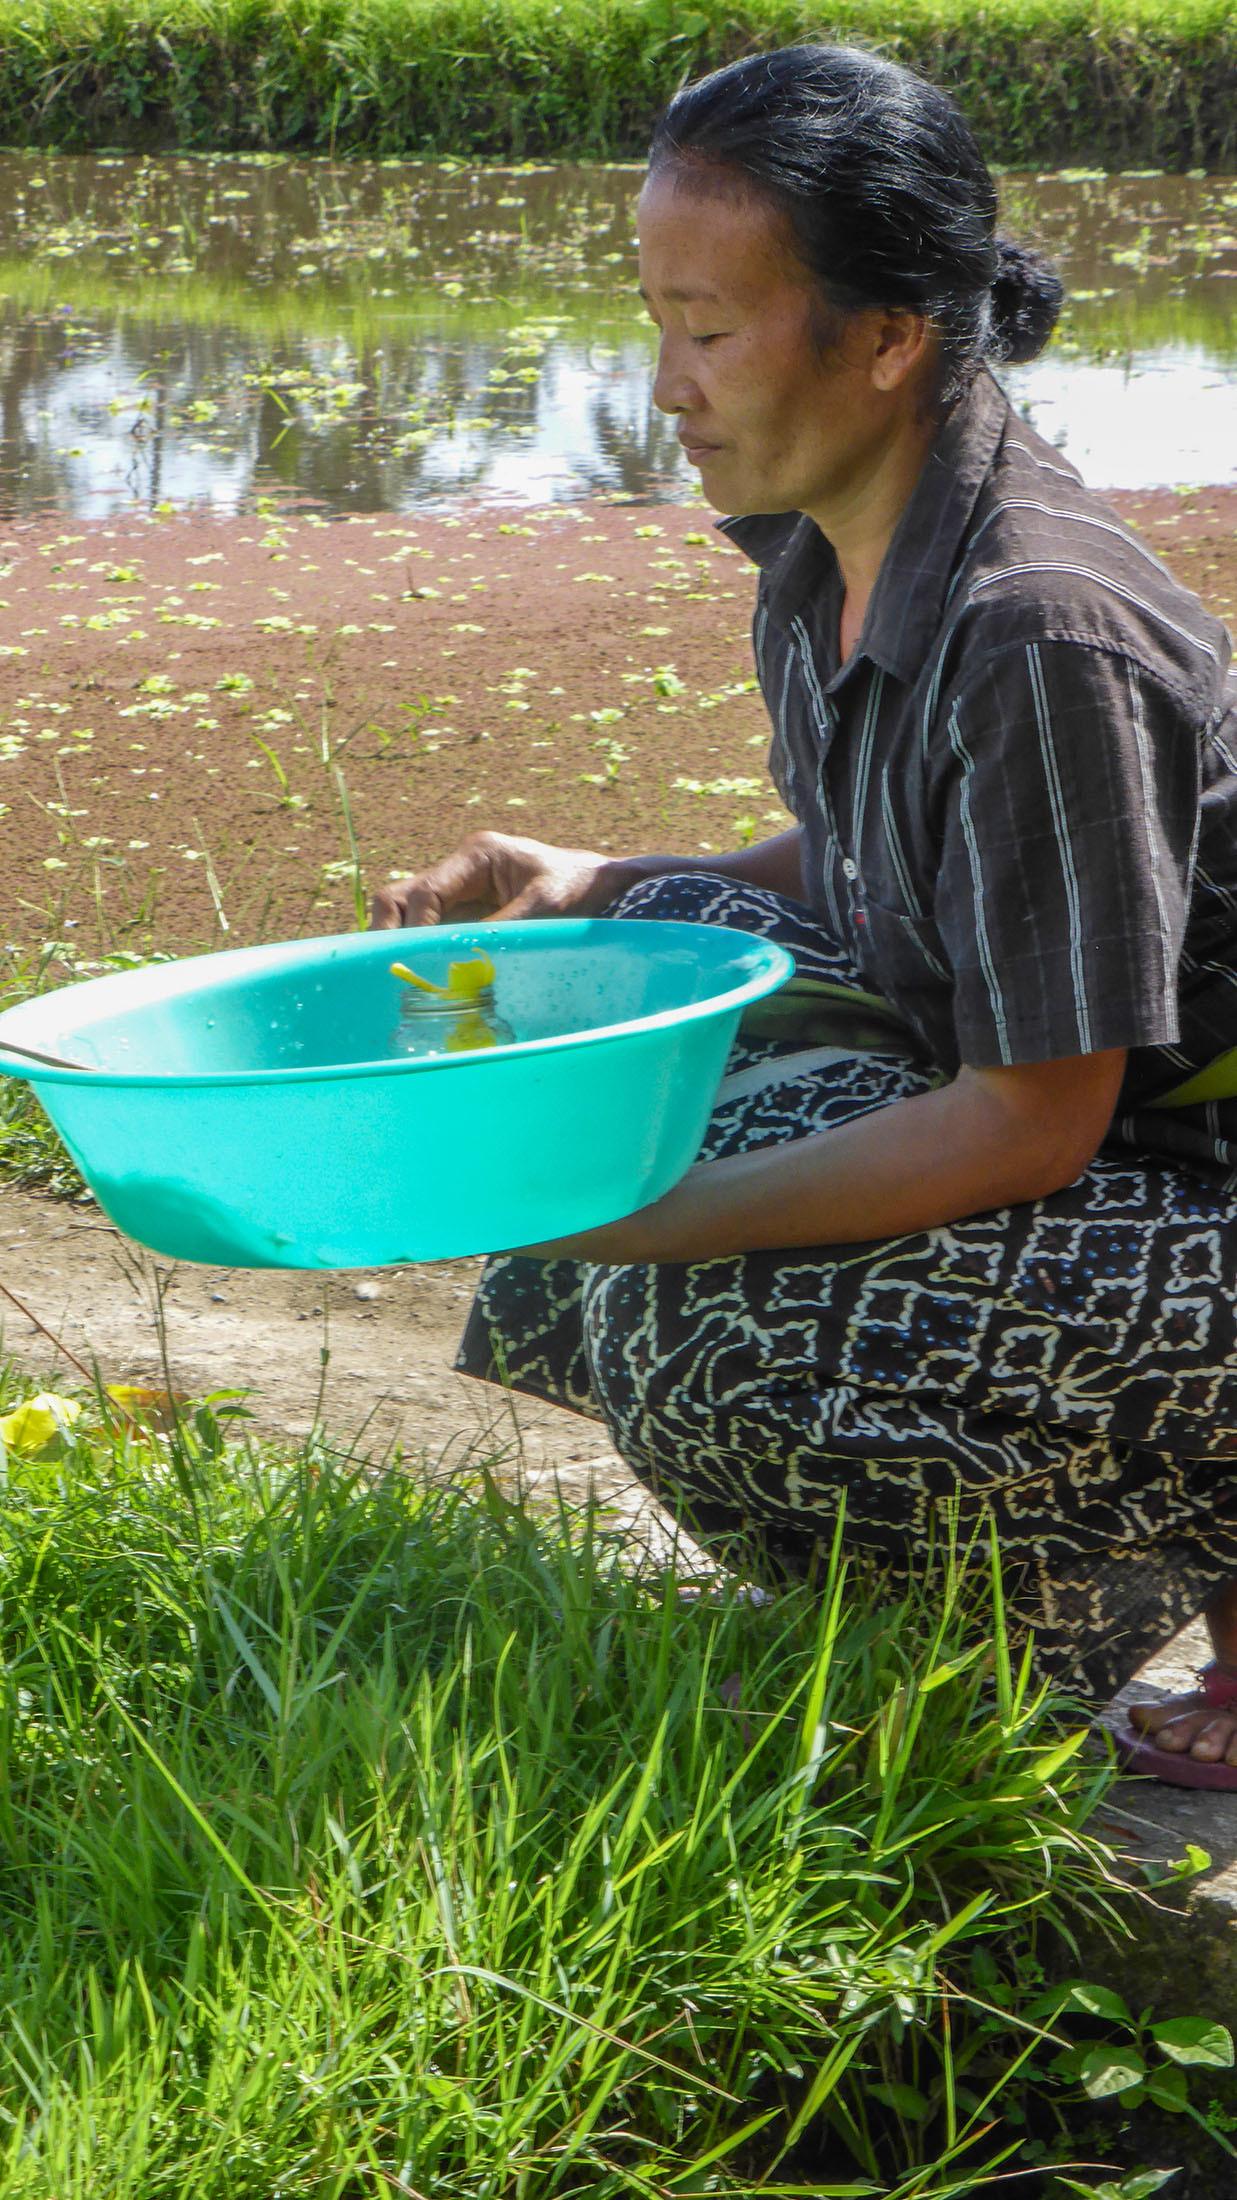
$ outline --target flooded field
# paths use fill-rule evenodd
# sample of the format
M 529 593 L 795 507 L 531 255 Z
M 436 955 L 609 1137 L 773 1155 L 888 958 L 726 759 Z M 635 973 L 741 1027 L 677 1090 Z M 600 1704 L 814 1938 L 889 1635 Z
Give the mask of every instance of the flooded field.
M 635 502 L 691 501 L 696 481 L 649 396 L 654 334 L 636 297 L 631 210 L 641 171 L 626 165 L 473 170 L 454 163 L 333 164 L 279 159 L 7 157 L 0 160 L 0 516 L 104 518 L 130 510 L 240 512 L 271 496 L 326 515 L 448 509 L 461 497 L 520 505 L 606 497 Z M 1237 182 L 1220 178 L 1075 174 L 1004 179 L 1006 224 L 1055 252 L 1072 298 L 1062 330 L 1044 359 L 1007 377 L 1018 404 L 1099 485 L 1122 487 L 1237 480 L 1237 441 L 1231 426 L 1237 343 Z
M 769 734 L 750 659 L 751 572 L 699 504 L 696 478 L 650 398 L 655 336 L 636 294 L 632 225 L 637 167 L 473 169 L 460 165 L 7 156 L 0 160 L 0 813 L 5 831 L 8 951 L 143 953 L 352 927 L 374 880 L 425 862 L 483 822 L 573 845 L 709 849 L 746 844 L 786 822 L 762 763 Z M 1047 359 L 1009 378 L 1020 402 L 1222 615 L 1232 616 L 1237 183 L 1196 177 L 1006 178 L 1006 222 L 1057 252 L 1073 299 Z

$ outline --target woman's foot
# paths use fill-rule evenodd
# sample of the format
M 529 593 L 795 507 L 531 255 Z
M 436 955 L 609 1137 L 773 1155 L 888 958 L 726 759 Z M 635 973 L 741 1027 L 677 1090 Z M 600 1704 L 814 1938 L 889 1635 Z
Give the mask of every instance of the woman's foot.
M 1229 1674 L 1218 1667 L 1209 1668 L 1209 1678 L 1231 1683 L 1233 1702 L 1228 1708 L 1209 1700 L 1204 1688 L 1186 1695 L 1130 1706 L 1129 1723 L 1137 1734 L 1153 1742 L 1157 1750 L 1203 1763 L 1224 1763 L 1237 1770 L 1237 1672 Z
M 1231 1582 L 1205 1609 L 1215 1659 L 1200 1676 L 1200 1689 L 1194 1693 L 1131 1706 L 1128 1714 L 1132 1737 L 1121 1751 L 1130 1769 L 1149 1774 L 1174 1785 L 1203 1786 L 1237 1790 L 1237 1584 Z

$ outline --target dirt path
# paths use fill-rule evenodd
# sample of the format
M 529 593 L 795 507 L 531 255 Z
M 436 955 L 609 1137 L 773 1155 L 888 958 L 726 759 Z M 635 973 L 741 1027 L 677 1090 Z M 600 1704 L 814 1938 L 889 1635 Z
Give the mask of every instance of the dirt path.
M 160 1262 L 123 1237 L 92 1208 L 10 1190 L 0 1191 L 0 1280 L 75 1356 L 107 1381 L 165 1381 L 157 1311 L 161 1296 L 168 1365 L 174 1386 L 197 1399 L 220 1389 L 243 1388 L 258 1428 L 273 1434 L 304 1435 L 320 1420 L 336 1445 L 383 1457 L 396 1447 L 433 1468 L 499 1454 L 507 1467 L 519 1461 L 532 1479 L 556 1472 L 570 1482 L 592 1473 L 611 1495 L 636 1494 L 601 1425 L 455 1374 L 451 1363 L 481 1263 L 473 1260 L 341 1275 L 226 1270 Z M 0 1299 L 0 1341 L 5 1359 L 40 1377 L 69 1373 L 49 1340 L 8 1300 Z

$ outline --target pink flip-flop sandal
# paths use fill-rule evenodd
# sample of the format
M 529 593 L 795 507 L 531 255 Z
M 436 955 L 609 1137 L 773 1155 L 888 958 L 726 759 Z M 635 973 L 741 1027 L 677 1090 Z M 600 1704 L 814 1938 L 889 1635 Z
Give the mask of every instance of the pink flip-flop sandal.
M 1197 1759 L 1184 1752 L 1173 1752 L 1157 1747 L 1153 1739 L 1128 1726 L 1113 1735 L 1118 1755 L 1126 1772 L 1146 1775 L 1178 1787 L 1237 1793 L 1237 1765 Z M 1213 1662 L 1201 1670 L 1197 1678 L 1206 1707 L 1237 1710 L 1237 1675 L 1221 1673 Z

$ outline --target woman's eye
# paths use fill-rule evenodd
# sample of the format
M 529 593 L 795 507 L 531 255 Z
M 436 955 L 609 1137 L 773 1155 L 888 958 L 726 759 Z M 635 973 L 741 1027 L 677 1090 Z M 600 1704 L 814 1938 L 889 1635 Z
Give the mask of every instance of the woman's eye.
M 726 332 L 716 331 L 714 332 L 691 332 L 691 340 L 698 345 L 708 345 L 719 339 Z

